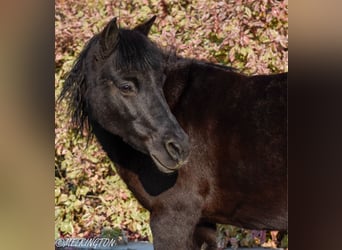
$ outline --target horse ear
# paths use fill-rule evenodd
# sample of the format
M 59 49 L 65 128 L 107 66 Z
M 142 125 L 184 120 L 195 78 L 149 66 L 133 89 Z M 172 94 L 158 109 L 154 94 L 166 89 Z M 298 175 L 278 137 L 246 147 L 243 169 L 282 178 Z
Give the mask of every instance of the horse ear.
M 146 36 L 147 36 L 156 18 L 156 15 L 154 15 L 151 19 L 144 23 L 139 25 L 138 26 L 133 29 L 137 31 L 138 31 Z
M 110 51 L 111 52 L 116 45 L 118 41 L 118 38 L 119 30 L 116 23 L 117 18 L 115 16 L 106 26 L 100 34 L 100 45 L 103 53 L 107 55 Z

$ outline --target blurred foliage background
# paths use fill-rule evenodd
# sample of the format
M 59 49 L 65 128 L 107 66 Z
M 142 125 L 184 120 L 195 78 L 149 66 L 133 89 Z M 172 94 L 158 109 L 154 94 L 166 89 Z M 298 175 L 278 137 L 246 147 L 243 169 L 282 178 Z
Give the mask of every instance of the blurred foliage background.
M 210 0 L 179 1 L 169 0 L 134 0 L 120 1 L 98 0 L 55 0 L 55 98 L 59 96 L 65 75 L 71 68 L 74 61 L 89 38 L 100 31 L 109 20 L 116 16 L 121 27 L 132 28 L 154 15 L 158 15 L 155 24 L 151 29 L 150 38 L 163 47 L 175 49 L 179 55 L 232 66 L 247 74 L 264 74 L 288 71 L 288 1 L 266 0 L 220 0 L 216 1 Z M 55 237 L 89 237 L 101 235 L 109 230 L 122 230 L 130 240 L 152 240 L 149 224 L 149 213 L 143 208 L 138 203 L 116 173 L 114 165 L 108 159 L 95 140 L 88 142 L 81 136 L 76 136 L 75 130 L 70 123 L 70 118 L 66 114 L 66 104 L 62 102 L 55 105 Z M 218 243 L 220 247 L 231 246 L 248 246 L 287 247 L 287 233 L 272 231 L 256 231 L 221 225 L 218 231 Z

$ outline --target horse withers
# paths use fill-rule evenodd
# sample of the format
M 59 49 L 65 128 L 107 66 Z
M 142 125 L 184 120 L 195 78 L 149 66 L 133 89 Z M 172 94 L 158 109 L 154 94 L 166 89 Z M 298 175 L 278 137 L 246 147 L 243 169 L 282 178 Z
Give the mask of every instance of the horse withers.
M 131 30 L 118 28 L 115 18 L 107 24 L 103 31 L 93 37 L 84 48 L 66 79 L 60 98 L 67 98 L 73 121 L 81 130 L 86 126 L 96 137 L 116 167 L 118 173 L 141 204 L 150 211 L 150 223 L 154 240 L 154 250 L 200 249 L 204 242 L 208 249 L 216 249 L 216 223 L 228 224 L 251 229 L 265 229 L 282 230 L 287 229 L 287 73 L 268 75 L 249 76 L 239 73 L 232 68 L 192 59 L 180 57 L 160 48 L 147 37 L 154 21 L 155 17 Z

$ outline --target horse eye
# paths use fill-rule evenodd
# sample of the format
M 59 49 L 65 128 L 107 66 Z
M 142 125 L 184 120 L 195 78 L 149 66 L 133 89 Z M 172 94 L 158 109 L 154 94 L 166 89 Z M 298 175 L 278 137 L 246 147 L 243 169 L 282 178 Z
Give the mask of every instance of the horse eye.
M 119 90 L 123 93 L 126 94 L 130 94 L 135 92 L 135 88 L 133 84 L 129 82 L 126 82 L 118 86 Z

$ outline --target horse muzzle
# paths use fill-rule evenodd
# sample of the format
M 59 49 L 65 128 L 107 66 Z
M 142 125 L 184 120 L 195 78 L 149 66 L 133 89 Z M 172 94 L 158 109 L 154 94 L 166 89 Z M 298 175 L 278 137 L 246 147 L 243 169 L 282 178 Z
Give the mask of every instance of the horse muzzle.
M 167 173 L 171 173 L 177 170 L 187 162 L 189 155 L 190 150 L 189 139 L 187 135 L 183 132 L 181 136 L 166 136 L 160 144 L 162 144 L 158 148 L 158 150 L 154 150 L 150 151 L 150 155 L 156 165 L 161 172 Z

